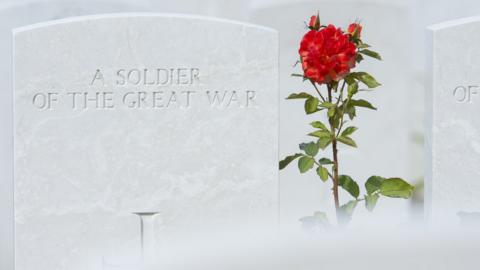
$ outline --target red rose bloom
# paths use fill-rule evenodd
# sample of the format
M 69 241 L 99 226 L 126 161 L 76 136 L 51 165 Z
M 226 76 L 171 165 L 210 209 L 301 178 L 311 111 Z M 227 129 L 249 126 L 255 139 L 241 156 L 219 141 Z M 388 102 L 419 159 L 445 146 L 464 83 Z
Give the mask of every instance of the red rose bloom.
M 347 31 L 350 35 L 358 37 L 360 37 L 362 29 L 362 26 L 360 24 L 356 23 L 351 23 L 353 24 L 350 24 Z
M 305 77 L 318 83 L 322 84 L 343 79 L 355 65 L 356 51 L 356 47 L 354 43 L 350 41 L 349 35 L 344 33 L 341 29 L 331 25 L 318 31 L 311 30 L 305 34 L 301 42 L 299 52 Z

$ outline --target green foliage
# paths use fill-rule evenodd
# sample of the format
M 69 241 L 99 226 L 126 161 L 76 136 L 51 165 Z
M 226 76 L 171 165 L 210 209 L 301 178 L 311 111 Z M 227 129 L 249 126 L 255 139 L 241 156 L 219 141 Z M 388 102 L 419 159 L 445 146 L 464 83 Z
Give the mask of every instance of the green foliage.
M 340 175 L 339 178 L 339 186 L 340 186 L 345 190 L 352 196 L 355 198 L 358 198 L 359 196 L 360 190 L 358 185 L 350 176 L 346 175 Z
M 381 85 L 381 84 L 377 82 L 375 78 L 369 74 L 365 72 L 353 72 L 349 75 L 360 81 L 370 88 L 375 88 Z
M 329 165 L 334 164 L 333 161 L 329 160 L 331 159 L 326 158 L 322 158 L 319 160 L 319 164 L 324 165 Z
M 381 56 L 377 52 L 366 49 L 362 50 L 360 50 L 359 53 L 376 59 L 378 60 L 382 60 Z
M 302 150 L 309 156 L 315 157 L 318 153 L 319 152 L 319 148 L 317 144 L 313 142 L 309 142 L 311 143 L 304 143 L 300 145 L 300 149 Z
M 306 113 L 309 114 L 311 114 L 317 112 L 318 110 L 319 99 L 318 98 L 310 97 L 305 102 L 304 108 Z
M 328 109 L 334 108 L 335 106 L 336 105 L 330 102 L 322 102 L 320 105 L 320 107 Z
M 381 195 L 393 198 L 402 198 L 407 199 L 411 197 L 413 193 L 415 187 L 411 185 L 402 179 L 398 178 L 390 178 L 383 181 L 379 190 Z
M 324 182 L 328 180 L 328 171 L 325 167 L 321 166 L 319 166 L 316 171 L 317 171 L 317 173 L 322 181 Z
M 361 49 L 370 48 L 371 46 L 365 43 L 362 43 L 356 46 L 358 47 L 356 48 Z
M 373 76 L 366 72 L 351 72 L 339 81 L 333 81 L 321 84 L 309 79 L 303 74 L 292 74 L 292 76 L 299 77 L 313 85 L 315 89 L 309 92 L 292 93 L 285 99 L 292 100 L 300 100 L 304 102 L 304 110 L 307 115 L 323 115 L 309 125 L 314 129 L 307 135 L 315 138 L 315 141 L 300 144 L 301 153 L 288 156 L 279 162 L 279 168 L 283 169 L 298 158 L 298 169 L 302 174 L 314 169 L 321 181 L 325 182 L 336 183 L 354 198 L 341 206 L 337 209 L 339 223 L 345 224 L 350 220 L 355 209 L 360 201 L 364 201 L 367 211 L 373 211 L 377 204 L 380 197 L 401 198 L 407 199 L 411 197 L 415 188 L 404 180 L 399 178 L 386 178 L 379 176 L 371 176 L 364 182 L 366 193 L 360 197 L 360 187 L 349 175 L 340 175 L 336 181 L 334 177 L 338 174 L 339 163 L 337 158 L 338 152 L 338 144 L 342 144 L 353 147 L 358 147 L 353 137 L 358 128 L 350 124 L 363 109 L 377 110 L 377 108 L 368 101 L 361 94 L 367 93 L 381 85 Z M 359 35 L 350 35 L 350 39 L 357 47 L 356 63 L 372 58 L 382 60 L 380 54 L 371 49 L 371 46 L 363 42 Z M 305 226 L 323 226 L 329 224 L 324 212 L 316 212 L 311 216 L 300 219 Z M 327 149 L 332 151 L 333 158 L 324 157 Z M 322 157 L 317 157 L 320 153 Z
M 358 91 L 359 87 L 357 82 L 353 82 L 352 84 L 349 84 L 347 89 L 348 97 L 350 98 L 354 95 L 358 93 Z
M 340 214 L 340 218 L 339 222 L 344 225 L 348 223 L 351 219 L 354 211 L 358 203 L 358 200 L 352 200 L 341 206 L 339 210 Z
M 327 127 L 323 123 L 319 121 L 314 121 L 316 122 L 313 122 L 310 124 L 312 127 L 320 129 L 325 131 L 329 131 Z
M 325 150 L 328 145 L 330 145 L 331 141 L 332 141 L 330 136 L 326 137 L 320 137 L 317 142 L 318 146 L 323 150 Z
M 314 97 L 309 94 L 304 92 L 300 92 L 302 93 L 294 93 L 289 95 L 286 99 L 305 99 L 312 98 Z
M 385 179 L 385 178 L 378 176 L 371 176 L 370 179 L 369 177 L 365 183 L 365 187 L 368 195 L 372 194 L 380 189 L 382 183 Z
M 353 99 L 348 103 L 352 106 L 361 107 L 370 109 L 374 110 L 378 110 L 372 104 L 367 101 L 362 99 L 358 100 L 353 100 Z
M 279 163 L 279 169 L 281 170 L 285 168 L 290 163 L 294 160 L 303 155 L 298 153 L 293 155 L 287 156 L 283 161 L 282 159 Z
M 307 135 L 320 138 L 331 138 L 332 135 L 330 131 L 324 130 L 318 130 L 313 132 L 312 132 Z
M 328 220 L 327 215 L 323 212 L 317 211 L 311 216 L 307 216 L 300 219 L 301 222 L 303 226 L 304 227 L 308 229 L 321 228 L 326 228 L 330 227 L 330 224 Z
M 344 137 L 348 136 L 352 134 L 357 130 L 359 129 L 356 127 L 351 126 L 351 127 L 346 128 L 341 134 L 342 137 Z
M 313 168 L 315 160 L 311 157 L 306 156 L 302 156 L 298 161 L 298 167 L 300 171 L 300 173 L 304 173 Z
M 369 195 L 365 195 L 365 206 L 367 210 L 372 211 L 375 207 L 378 200 L 379 196 L 378 194 L 371 194 Z
M 341 136 L 337 138 L 338 141 L 343 143 L 344 144 L 351 146 L 356 148 L 357 146 L 354 140 L 351 138 L 347 136 Z

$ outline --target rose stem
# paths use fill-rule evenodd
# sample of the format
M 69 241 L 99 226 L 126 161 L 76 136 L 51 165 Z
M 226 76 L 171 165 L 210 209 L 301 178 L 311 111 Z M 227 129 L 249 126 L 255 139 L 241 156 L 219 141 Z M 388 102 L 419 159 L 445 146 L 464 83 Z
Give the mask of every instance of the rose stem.
M 338 170 L 337 141 L 333 118 L 330 118 L 329 121 L 332 134 L 332 141 L 333 161 L 334 165 L 333 166 L 333 193 L 335 205 L 336 214 L 337 222 L 338 222 L 340 203 L 339 205 L 338 183 L 338 177 L 339 179 Z M 327 86 L 328 90 L 328 100 L 331 104 L 333 102 L 332 95 L 332 87 L 329 83 Z

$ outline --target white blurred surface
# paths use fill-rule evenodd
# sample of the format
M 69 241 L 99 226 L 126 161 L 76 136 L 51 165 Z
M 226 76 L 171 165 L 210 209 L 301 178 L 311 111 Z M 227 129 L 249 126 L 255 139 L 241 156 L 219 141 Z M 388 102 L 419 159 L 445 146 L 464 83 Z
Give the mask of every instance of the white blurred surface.
M 293 233 L 289 232 L 241 233 L 234 234 L 228 233 L 221 233 L 194 238 L 158 248 L 156 252 L 156 262 L 147 269 L 192 270 L 238 269 L 261 270 L 269 269 L 282 270 L 303 269 L 301 270 L 326 269 L 344 270 L 348 269 L 371 270 L 396 270 L 404 269 L 469 270 L 478 268 L 478 261 L 477 254 L 480 247 L 480 232 L 464 228 L 453 228 L 431 231 L 421 228 L 394 227 L 372 230 L 359 229 L 345 232 L 333 231 L 325 231 L 321 234 Z

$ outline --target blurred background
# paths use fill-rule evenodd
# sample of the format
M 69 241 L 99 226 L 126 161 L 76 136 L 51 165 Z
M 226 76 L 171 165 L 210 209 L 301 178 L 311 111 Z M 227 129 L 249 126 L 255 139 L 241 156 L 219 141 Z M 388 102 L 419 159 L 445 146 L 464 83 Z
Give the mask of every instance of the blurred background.
M 74 16 L 116 12 L 160 12 L 198 14 L 248 22 L 268 26 L 280 32 L 280 158 L 298 152 L 298 143 L 310 141 L 306 134 L 311 131 L 308 124 L 315 119 L 311 116 L 305 116 L 302 102 L 283 99 L 293 92 L 312 91 L 312 87 L 289 74 L 300 71 L 294 65 L 298 57 L 299 42 L 306 30 L 305 24 L 313 14 L 319 13 L 323 24 L 332 23 L 345 29 L 349 23 L 360 20 L 363 26 L 363 40 L 383 56 L 383 61 L 370 60 L 362 62 L 357 69 L 367 71 L 376 77 L 383 85 L 374 91 L 361 94 L 377 107 L 378 111 L 359 111 L 354 125 L 361 128 L 354 135 L 359 149 L 340 148 L 341 173 L 351 175 L 361 186 L 369 176 L 401 177 L 418 186 L 413 200 L 383 200 L 373 213 L 367 213 L 361 206 L 355 214 L 353 226 L 362 226 L 375 223 L 378 217 L 388 216 L 392 224 L 402 224 L 422 219 L 424 86 L 427 72 L 425 55 L 430 46 L 426 42 L 425 28 L 429 25 L 449 20 L 480 14 L 480 2 L 476 0 L 421 0 L 329 0 L 302 1 L 294 0 L 186 0 L 166 1 L 156 0 L 0 0 L 0 79 L 1 83 L 0 100 L 0 211 L 2 218 L 0 222 L 0 269 L 12 269 L 8 258 L 12 256 L 9 246 L 13 238 L 12 203 L 12 135 L 11 29 L 17 27 L 45 21 Z M 280 173 L 280 221 L 283 226 L 299 226 L 298 219 L 321 210 L 332 216 L 333 204 L 329 185 L 323 183 L 313 171 L 301 176 L 295 166 L 291 166 Z M 348 201 L 347 194 L 341 193 L 342 202 Z

